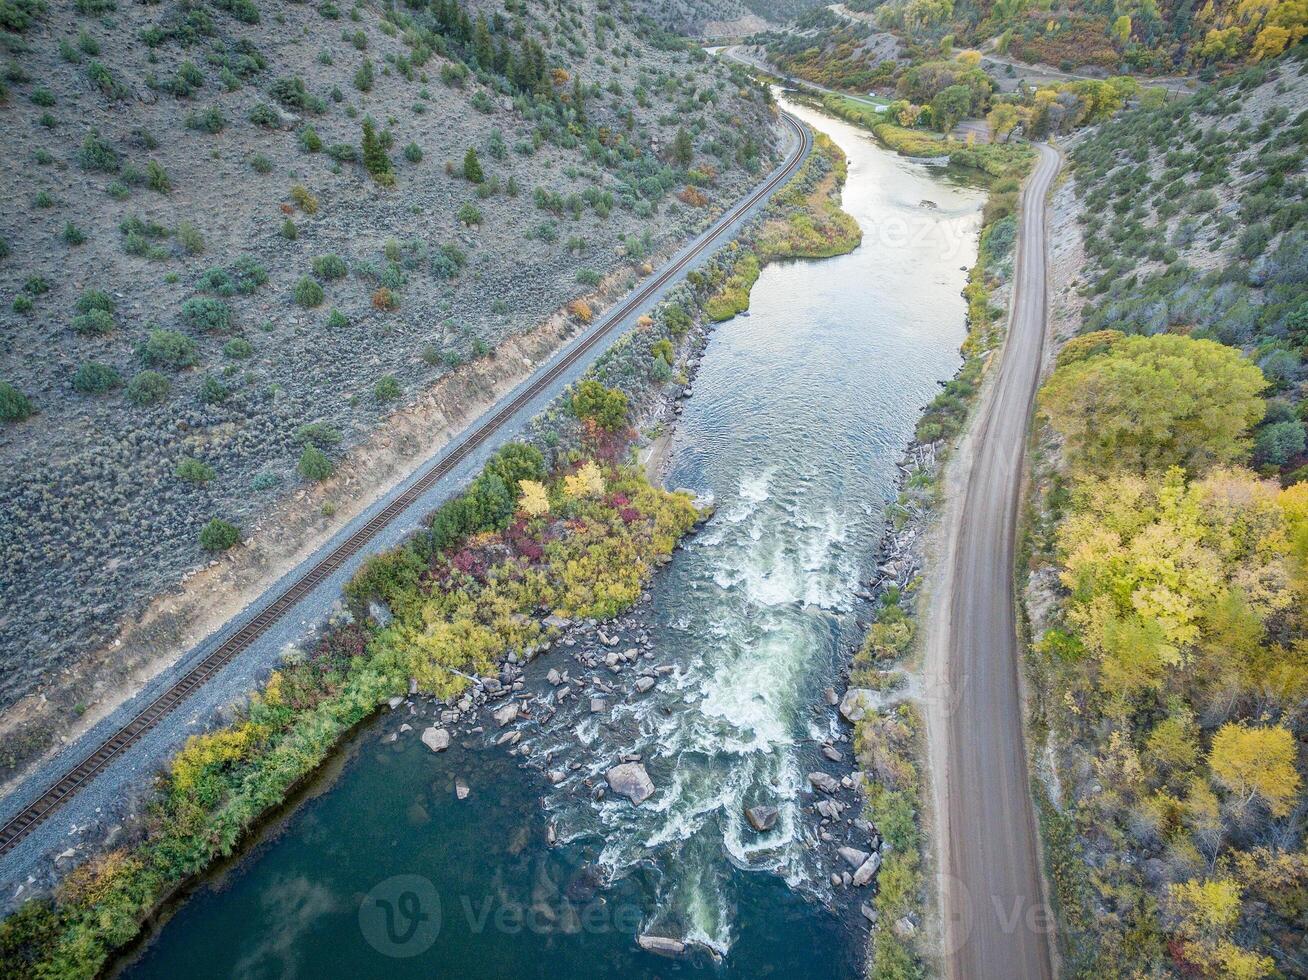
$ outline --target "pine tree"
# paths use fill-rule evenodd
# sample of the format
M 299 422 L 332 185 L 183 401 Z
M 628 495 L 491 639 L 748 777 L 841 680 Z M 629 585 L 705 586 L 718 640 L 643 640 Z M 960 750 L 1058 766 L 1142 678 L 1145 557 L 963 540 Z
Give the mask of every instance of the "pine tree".
M 472 183 L 479 184 L 483 182 L 485 178 L 481 167 L 478 158 L 475 148 L 469 147 L 465 155 L 463 166 L 463 173 L 465 178 Z
M 577 122 L 579 126 L 584 127 L 586 124 L 584 104 L 584 93 L 579 76 L 574 76 L 574 81 L 572 97 L 573 107 L 576 114 Z
M 391 163 L 375 131 L 374 123 L 368 116 L 363 120 L 362 153 L 364 166 L 375 178 L 382 179 L 391 172 Z
M 673 152 L 675 161 L 682 167 L 688 166 L 693 158 L 693 143 L 690 135 L 683 127 L 678 130 L 675 138 Z

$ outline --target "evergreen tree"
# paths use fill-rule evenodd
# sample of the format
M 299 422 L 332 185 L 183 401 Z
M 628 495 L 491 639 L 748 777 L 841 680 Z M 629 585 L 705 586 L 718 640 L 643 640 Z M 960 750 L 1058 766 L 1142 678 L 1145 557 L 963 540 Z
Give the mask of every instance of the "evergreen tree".
M 465 154 L 463 166 L 463 172 L 466 179 L 472 183 L 479 184 L 483 182 L 485 178 L 481 167 L 478 158 L 475 148 L 469 147 Z
M 376 133 L 374 124 L 370 117 L 366 117 L 363 121 L 362 152 L 363 162 L 367 170 L 376 178 L 381 178 L 391 172 L 391 163 L 379 138 Z
M 680 166 L 685 167 L 689 165 L 693 158 L 693 144 L 691 136 L 684 127 L 678 129 L 674 142 L 673 153 L 674 159 Z

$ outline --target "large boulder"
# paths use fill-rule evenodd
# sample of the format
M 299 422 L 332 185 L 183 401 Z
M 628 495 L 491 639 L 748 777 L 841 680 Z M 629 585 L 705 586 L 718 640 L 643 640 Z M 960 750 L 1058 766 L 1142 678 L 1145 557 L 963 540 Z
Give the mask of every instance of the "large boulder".
M 839 854 L 854 870 L 859 868 L 869 859 L 869 853 L 849 846 L 843 846 L 837 849 Z
M 520 710 L 520 705 L 516 701 L 512 701 L 497 709 L 493 714 L 494 719 L 499 726 L 503 727 L 517 720 Z
M 881 865 L 881 858 L 879 852 L 873 852 L 855 871 L 853 877 L 853 884 L 858 887 L 862 887 L 870 883 L 876 875 Z
M 866 715 L 871 706 L 870 699 L 872 692 L 862 688 L 851 688 L 846 691 L 839 704 L 839 712 L 849 723 L 853 724 L 863 719 Z
M 643 949 L 660 955 L 671 956 L 680 956 L 686 952 L 686 944 L 680 940 L 664 937 L 643 934 L 637 937 L 638 945 Z
M 776 824 L 779 814 L 778 808 L 770 805 L 760 805 L 745 808 L 745 816 L 750 825 L 756 832 L 763 833 L 772 829 Z
M 432 752 L 440 752 L 445 750 L 449 747 L 451 739 L 450 733 L 446 729 L 433 726 L 424 730 L 421 736 L 422 741 Z
M 628 798 L 634 805 L 638 805 L 654 794 L 654 785 L 645 768 L 639 763 L 629 762 L 610 768 L 606 774 L 607 782 L 613 791 Z
M 829 774 L 818 771 L 808 773 L 807 779 L 814 788 L 829 794 L 834 794 L 838 792 L 840 788 L 840 784 L 838 780 Z

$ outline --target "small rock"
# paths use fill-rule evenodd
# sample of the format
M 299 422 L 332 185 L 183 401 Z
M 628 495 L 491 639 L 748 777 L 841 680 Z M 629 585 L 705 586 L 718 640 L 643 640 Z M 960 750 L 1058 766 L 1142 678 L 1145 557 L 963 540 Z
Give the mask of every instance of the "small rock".
M 470 795 L 470 789 L 463 777 L 456 777 L 455 782 L 455 791 L 457 800 L 464 800 Z
M 606 701 L 602 698 L 592 698 L 590 701 L 590 711 L 592 714 L 605 712 L 607 706 Z
M 866 903 L 862 903 L 860 907 L 861 914 L 874 926 L 878 920 L 878 912 L 872 907 Z
M 651 677 L 641 677 L 636 680 L 634 687 L 638 693 L 646 693 L 655 686 L 655 680 Z

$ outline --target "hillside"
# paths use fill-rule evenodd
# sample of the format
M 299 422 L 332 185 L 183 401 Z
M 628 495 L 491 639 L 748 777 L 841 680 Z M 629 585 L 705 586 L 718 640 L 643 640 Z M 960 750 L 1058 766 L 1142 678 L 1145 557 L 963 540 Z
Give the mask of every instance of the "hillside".
M 695 36 L 740 35 L 764 29 L 773 24 L 782 24 L 804 12 L 823 5 L 821 0 L 642 0 L 641 7 L 648 16 L 667 29 L 678 33 Z
M 381 424 L 602 283 L 620 288 L 655 253 L 679 241 L 754 183 L 773 158 L 772 110 L 763 91 L 609 0 L 322 4 L 195 0 L 151 4 L 4 0 L 3 171 L 9 207 L 1 220 L 0 501 L 0 704 L 59 691 L 53 715 L 22 734 L 23 749 L 43 743 L 62 712 L 83 710 L 94 680 L 65 674 L 149 600 L 210 561 L 276 505 L 328 476 Z M 127 651 L 108 657 L 109 672 L 124 667 Z
M 930 46 L 947 37 L 957 44 L 978 45 L 997 38 L 999 51 L 1028 62 L 1039 62 L 1067 70 L 1092 69 L 1104 73 L 1132 72 L 1159 73 L 1203 71 L 1275 56 L 1301 41 L 1308 32 L 1308 10 L 1293 0 L 1268 0 L 1254 3 L 1223 0 L 1197 5 L 1186 0 L 1140 3 L 1075 0 L 1054 5 L 1023 0 L 962 0 L 956 3 L 937 3 L 926 0 L 852 0 L 846 5 L 853 11 L 874 13 L 879 26 L 903 33 L 911 42 Z
M 1308 111 L 1308 74 L 1300 56 L 1253 68 L 1168 106 L 1128 111 L 1092 130 L 1071 152 L 1072 179 L 1054 195 L 1051 306 L 1058 357 L 1040 397 L 1026 567 L 1038 794 L 1068 976 L 1303 976 L 1303 911 L 1308 900 L 1304 794 L 1308 652 L 1308 465 L 1303 360 L 1308 353 Z

